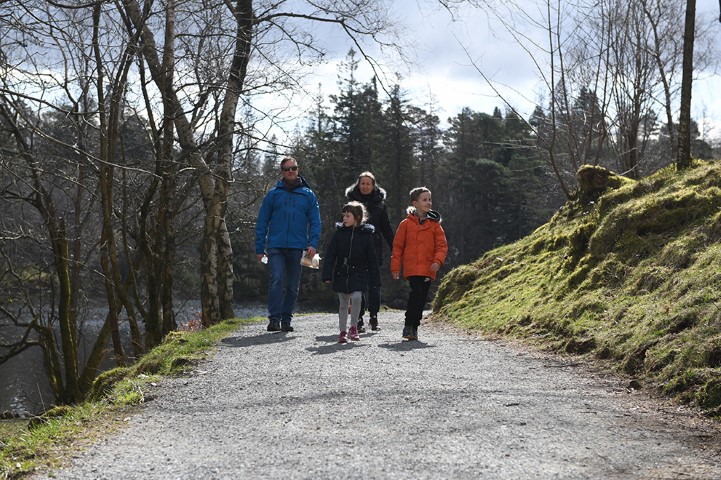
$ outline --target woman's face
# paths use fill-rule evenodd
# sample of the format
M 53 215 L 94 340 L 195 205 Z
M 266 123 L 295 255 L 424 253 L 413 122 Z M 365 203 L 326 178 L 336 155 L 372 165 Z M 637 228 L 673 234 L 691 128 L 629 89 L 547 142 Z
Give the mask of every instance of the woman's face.
M 373 181 L 370 177 L 365 177 L 365 176 L 360 178 L 359 187 L 361 194 L 366 195 L 370 194 L 373 190 L 374 186 Z

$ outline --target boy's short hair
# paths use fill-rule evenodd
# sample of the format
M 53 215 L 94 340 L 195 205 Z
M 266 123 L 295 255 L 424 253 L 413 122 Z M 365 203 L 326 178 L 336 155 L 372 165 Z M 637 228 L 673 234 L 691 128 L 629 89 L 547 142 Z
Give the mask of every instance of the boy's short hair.
M 356 201 L 352 201 L 345 204 L 342 208 L 342 213 L 350 212 L 358 223 L 364 223 L 368 220 L 368 215 L 367 211 L 365 207 L 362 203 Z
M 417 187 L 415 188 L 414 188 L 409 192 L 410 198 L 411 203 L 418 200 L 418 199 L 422 193 L 426 192 L 430 194 L 431 194 L 431 191 L 426 187 Z

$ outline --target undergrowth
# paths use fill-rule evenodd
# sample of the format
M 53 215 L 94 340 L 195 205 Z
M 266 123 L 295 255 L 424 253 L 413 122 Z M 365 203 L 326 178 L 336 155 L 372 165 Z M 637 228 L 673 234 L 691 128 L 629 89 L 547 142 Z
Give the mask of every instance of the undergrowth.
M 695 167 L 678 173 L 672 166 L 638 182 L 624 182 L 593 201 L 570 200 L 549 222 L 516 243 L 492 250 L 471 264 L 458 267 L 444 277 L 433 303 L 434 314 L 463 327 L 528 340 L 548 350 L 594 356 L 662 393 L 704 409 L 711 416 L 721 416 L 721 218 L 721 164 L 696 162 Z

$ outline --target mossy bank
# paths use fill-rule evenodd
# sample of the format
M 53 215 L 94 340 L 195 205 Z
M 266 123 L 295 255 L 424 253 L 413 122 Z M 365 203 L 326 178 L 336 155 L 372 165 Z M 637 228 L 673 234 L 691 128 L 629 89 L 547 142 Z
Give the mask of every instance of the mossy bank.
M 134 407 L 147 401 L 149 388 L 165 376 L 170 376 L 186 372 L 212 352 L 219 340 L 226 337 L 238 329 L 240 325 L 259 322 L 264 319 L 256 317 L 247 319 L 232 319 L 200 331 L 180 331 L 169 334 L 163 343 L 146 354 L 136 363 L 130 366 L 116 368 L 103 373 L 97 378 L 87 401 L 75 406 L 60 406 L 50 409 L 41 416 L 30 419 L 0 420 L 0 480 L 22 478 L 38 470 L 57 467 L 68 461 L 77 452 L 99 438 L 106 436 L 125 423 L 125 418 L 133 411 Z
M 643 385 L 704 409 L 709 415 L 721 416 L 721 164 L 696 162 L 692 168 L 679 172 L 670 167 L 638 182 L 610 174 L 601 187 L 570 201 L 546 224 L 518 242 L 490 251 L 474 263 L 454 269 L 443 279 L 433 304 L 434 314 L 465 328 L 529 340 L 544 348 L 606 360 L 613 367 L 636 378 Z

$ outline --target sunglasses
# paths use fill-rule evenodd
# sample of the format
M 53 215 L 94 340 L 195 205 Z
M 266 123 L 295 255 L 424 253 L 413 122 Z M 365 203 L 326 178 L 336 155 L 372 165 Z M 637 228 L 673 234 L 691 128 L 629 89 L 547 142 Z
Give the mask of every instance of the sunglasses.
M 297 171 L 299 167 L 297 166 L 291 166 L 289 167 L 281 167 L 282 171 L 287 172 L 292 170 L 293 171 Z

